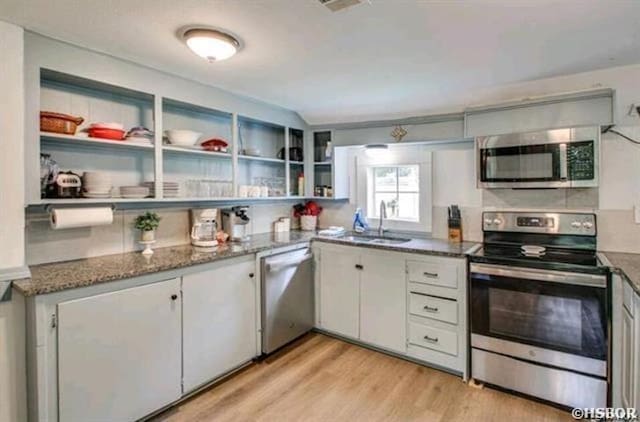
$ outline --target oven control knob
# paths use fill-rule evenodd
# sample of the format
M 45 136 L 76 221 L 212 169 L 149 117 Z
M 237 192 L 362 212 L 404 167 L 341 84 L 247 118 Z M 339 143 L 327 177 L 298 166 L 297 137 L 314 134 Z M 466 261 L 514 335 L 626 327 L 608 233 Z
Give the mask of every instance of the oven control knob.
M 593 228 L 593 223 L 589 221 L 586 221 L 582 223 L 582 227 L 586 229 L 590 229 Z
M 493 220 L 493 224 L 497 225 L 501 225 L 502 224 L 502 220 L 497 218 Z
M 489 226 L 493 224 L 493 220 L 488 218 L 484 220 L 485 225 L 488 225 Z
M 571 224 L 572 227 L 575 228 L 580 228 L 582 227 L 582 223 L 578 221 L 573 221 Z

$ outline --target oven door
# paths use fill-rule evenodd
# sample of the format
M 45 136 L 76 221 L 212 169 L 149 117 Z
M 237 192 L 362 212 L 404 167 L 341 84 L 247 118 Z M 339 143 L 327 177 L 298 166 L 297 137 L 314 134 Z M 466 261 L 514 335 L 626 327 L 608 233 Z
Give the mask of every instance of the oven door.
M 472 346 L 520 358 L 601 376 L 606 376 L 606 363 L 608 355 L 608 321 L 607 276 L 573 273 L 475 263 L 471 265 L 471 318 Z
M 479 149 L 479 187 L 567 187 L 571 185 L 568 179 L 567 154 L 567 143 L 544 143 L 541 144 L 483 147 Z

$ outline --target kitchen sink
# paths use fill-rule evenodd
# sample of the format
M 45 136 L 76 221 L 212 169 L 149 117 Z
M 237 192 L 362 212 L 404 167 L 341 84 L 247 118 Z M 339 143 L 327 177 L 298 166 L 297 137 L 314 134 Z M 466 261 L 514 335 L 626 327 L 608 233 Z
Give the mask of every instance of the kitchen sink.
M 411 241 L 411 239 L 401 238 L 393 238 L 384 237 L 380 238 L 376 238 L 372 239 L 369 243 L 380 244 L 393 245 L 406 243 L 410 241 Z
M 364 243 L 378 244 L 385 245 L 396 245 L 406 243 L 412 240 L 407 238 L 385 237 L 364 236 L 356 235 L 349 235 L 341 237 L 341 239 L 348 241 Z

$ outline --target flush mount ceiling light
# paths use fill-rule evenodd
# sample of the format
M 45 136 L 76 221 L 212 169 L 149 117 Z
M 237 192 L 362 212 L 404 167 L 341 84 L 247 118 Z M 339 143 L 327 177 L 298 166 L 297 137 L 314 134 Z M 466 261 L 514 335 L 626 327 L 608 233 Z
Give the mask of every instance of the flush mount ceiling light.
M 224 60 L 229 58 L 236 54 L 240 47 L 240 42 L 233 36 L 219 30 L 203 28 L 192 28 L 186 30 L 182 36 L 183 40 L 192 51 L 199 56 L 211 62 Z
M 367 144 L 369 145 L 365 145 L 365 154 L 369 157 L 374 158 L 378 158 L 384 156 L 388 149 L 388 145 L 384 144 Z

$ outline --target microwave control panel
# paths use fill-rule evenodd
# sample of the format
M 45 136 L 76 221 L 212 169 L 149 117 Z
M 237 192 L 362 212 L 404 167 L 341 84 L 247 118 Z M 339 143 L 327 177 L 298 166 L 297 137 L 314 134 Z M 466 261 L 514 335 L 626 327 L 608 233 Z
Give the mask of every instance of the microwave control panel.
M 581 141 L 567 144 L 568 175 L 570 180 L 593 180 L 595 177 L 595 160 L 594 141 Z

